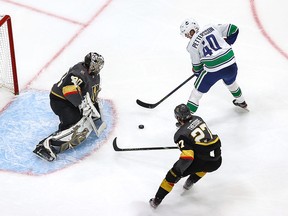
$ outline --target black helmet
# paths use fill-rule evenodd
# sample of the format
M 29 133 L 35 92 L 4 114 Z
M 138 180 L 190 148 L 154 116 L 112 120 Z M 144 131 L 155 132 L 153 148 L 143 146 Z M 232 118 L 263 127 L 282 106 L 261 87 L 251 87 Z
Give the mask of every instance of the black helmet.
M 183 122 L 189 121 L 193 117 L 191 112 L 187 105 L 183 104 L 181 104 L 177 106 L 176 107 L 174 110 L 174 114 L 176 119 L 180 122 L 180 121 Z
M 103 68 L 104 64 L 104 58 L 99 54 L 95 52 L 90 52 L 85 56 L 84 61 L 85 66 L 89 69 L 89 73 L 93 73 L 95 74 L 99 73 L 102 68 Z

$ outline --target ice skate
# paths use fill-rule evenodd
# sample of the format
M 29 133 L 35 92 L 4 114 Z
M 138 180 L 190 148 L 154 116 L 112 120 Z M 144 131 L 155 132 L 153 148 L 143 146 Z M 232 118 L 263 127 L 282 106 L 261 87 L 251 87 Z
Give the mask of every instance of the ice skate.
M 233 102 L 234 105 L 241 108 L 246 110 L 249 111 L 247 108 L 247 103 L 245 101 L 241 103 L 238 102 L 237 99 L 234 99 Z
M 192 187 L 194 183 L 192 179 L 189 177 L 184 184 L 183 187 L 185 190 L 190 190 Z
M 50 162 L 56 159 L 56 154 L 54 154 L 54 153 L 50 147 L 49 145 L 49 149 L 44 146 L 42 142 L 38 144 L 33 152 L 34 153 L 40 158 Z
M 162 201 L 160 198 L 156 197 L 155 198 L 151 198 L 149 201 L 151 207 L 155 209 L 159 206 Z

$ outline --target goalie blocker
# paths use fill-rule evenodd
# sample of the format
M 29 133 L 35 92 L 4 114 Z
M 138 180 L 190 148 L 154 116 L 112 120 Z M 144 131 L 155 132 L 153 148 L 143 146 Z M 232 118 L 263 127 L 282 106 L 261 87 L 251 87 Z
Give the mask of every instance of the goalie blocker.
M 47 138 L 43 140 L 38 144 L 33 152 L 42 159 L 44 159 L 51 162 L 57 158 L 57 154 L 77 146 L 85 140 L 93 130 L 98 138 L 106 127 L 106 123 L 102 120 L 100 114 L 95 107 L 92 102 L 88 92 L 87 93 L 79 108 L 81 111 L 82 109 L 83 116 L 76 124 L 69 128 L 65 130 L 56 132 L 52 134 Z

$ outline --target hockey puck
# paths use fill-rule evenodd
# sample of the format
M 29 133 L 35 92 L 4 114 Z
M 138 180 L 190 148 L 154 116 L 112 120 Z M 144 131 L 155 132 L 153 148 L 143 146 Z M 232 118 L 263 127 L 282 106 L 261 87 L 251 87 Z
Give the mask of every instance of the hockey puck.
M 140 129 L 144 129 L 144 125 L 141 124 L 137 127 Z

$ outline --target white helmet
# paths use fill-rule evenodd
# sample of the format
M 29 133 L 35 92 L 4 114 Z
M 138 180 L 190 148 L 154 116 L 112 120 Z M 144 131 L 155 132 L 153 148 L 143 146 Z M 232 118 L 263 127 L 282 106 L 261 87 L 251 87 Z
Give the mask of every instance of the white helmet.
M 188 18 L 189 19 L 185 19 L 180 26 L 180 34 L 183 36 L 185 36 L 185 34 L 190 34 L 190 31 L 193 30 L 197 33 L 199 29 L 199 25 L 194 19 Z

